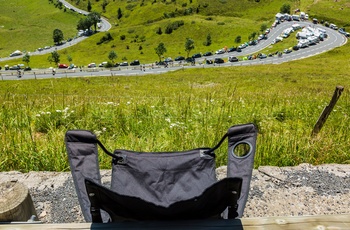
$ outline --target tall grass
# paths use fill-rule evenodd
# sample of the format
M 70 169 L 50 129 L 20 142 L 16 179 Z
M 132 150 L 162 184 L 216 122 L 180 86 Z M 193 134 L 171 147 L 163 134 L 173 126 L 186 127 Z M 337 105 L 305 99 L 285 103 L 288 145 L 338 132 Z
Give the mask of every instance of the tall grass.
M 290 63 L 279 66 L 281 73 L 277 74 L 267 67 L 245 67 L 179 71 L 162 75 L 154 75 L 139 77 L 106 77 L 17 81 L 1 81 L 1 99 L 2 109 L 0 113 L 1 153 L 0 170 L 39 170 L 62 171 L 69 170 L 64 142 L 64 133 L 70 129 L 87 129 L 97 134 L 100 140 L 111 150 L 118 148 L 130 149 L 138 151 L 174 151 L 202 147 L 211 147 L 216 143 L 231 125 L 254 122 L 259 128 L 258 145 L 255 166 L 264 165 L 274 165 L 278 166 L 295 165 L 305 162 L 313 164 L 332 163 L 349 163 L 349 104 L 348 75 L 329 76 L 325 78 L 322 74 L 315 74 L 311 78 L 301 74 L 292 74 L 295 65 Z M 345 90 L 334 110 L 319 135 L 315 138 L 310 137 L 313 126 L 324 108 L 328 103 L 338 82 L 344 82 Z M 226 148 L 224 144 L 217 152 L 217 161 L 220 166 L 226 164 Z M 101 154 L 102 168 L 110 168 L 110 160 L 107 155 Z M 298 63 L 302 70 L 304 64 Z

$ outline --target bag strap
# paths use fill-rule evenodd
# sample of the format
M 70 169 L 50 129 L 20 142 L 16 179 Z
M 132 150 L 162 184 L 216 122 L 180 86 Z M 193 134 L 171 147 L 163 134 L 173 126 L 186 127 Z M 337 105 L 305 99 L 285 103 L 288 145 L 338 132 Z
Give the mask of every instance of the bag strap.
M 228 137 L 228 133 L 226 133 L 221 139 L 217 145 L 210 149 L 204 152 L 205 154 L 214 155 L 215 155 L 214 152 L 215 150 L 219 148 L 226 138 Z

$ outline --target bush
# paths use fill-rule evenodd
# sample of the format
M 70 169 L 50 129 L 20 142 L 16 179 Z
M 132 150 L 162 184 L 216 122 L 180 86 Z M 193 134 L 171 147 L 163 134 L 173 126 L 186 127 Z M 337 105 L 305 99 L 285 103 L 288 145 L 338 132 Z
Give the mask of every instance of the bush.
M 106 63 L 104 67 L 107 68 L 112 68 L 114 66 L 112 62 L 108 61 L 107 64 Z
M 100 40 L 100 41 L 95 44 L 99 45 L 103 43 L 106 43 L 112 40 L 114 40 L 110 33 L 108 31 Z

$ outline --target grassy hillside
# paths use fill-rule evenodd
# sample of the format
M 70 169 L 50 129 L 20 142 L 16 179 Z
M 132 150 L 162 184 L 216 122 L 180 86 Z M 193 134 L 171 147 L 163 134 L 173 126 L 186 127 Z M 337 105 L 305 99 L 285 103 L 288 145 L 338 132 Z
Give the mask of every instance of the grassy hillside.
M 214 51 L 225 46 L 236 46 L 234 40 L 237 36 L 241 36 L 243 41 L 248 40 L 248 36 L 254 32 L 258 33 L 262 24 L 271 25 L 277 12 L 284 3 L 289 3 L 292 9 L 300 8 L 309 13 L 311 17 L 327 20 L 348 28 L 350 9 L 345 1 L 333 2 L 322 0 L 316 2 L 312 1 L 277 1 L 229 0 L 212 1 L 206 0 L 141 0 L 129 1 L 108 1 L 104 11 L 101 4 L 105 1 L 92 1 L 92 11 L 98 11 L 114 25 L 109 32 L 114 40 L 98 45 L 96 44 L 106 33 L 97 33 L 76 46 L 59 51 L 62 63 L 68 63 L 67 56 L 71 57 L 76 65 L 85 66 L 92 61 L 97 63 L 108 60 L 108 53 L 113 50 L 117 53 L 118 57 L 115 62 L 128 61 L 138 59 L 143 63 L 158 61 L 154 48 L 162 41 L 167 49 L 165 56 L 175 57 L 179 55 L 186 56 L 184 45 L 187 37 L 195 40 L 195 49 L 190 53 Z M 60 10 L 47 0 L 34 1 L 22 1 L 21 5 L 28 5 L 29 13 L 24 13 L 18 9 L 14 12 L 20 19 L 25 15 L 29 20 L 16 20 L 16 29 L 12 30 L 4 28 L 11 28 L 15 17 L 8 13 L 12 5 L 4 2 L 5 8 L 0 9 L 0 13 L 4 12 L 8 21 L 12 18 L 0 31 L 4 33 L 2 37 L 5 41 L 0 50 L 0 56 L 6 56 L 15 49 L 30 50 L 52 44 L 52 30 L 61 24 L 66 38 L 74 36 L 76 32 L 75 28 L 79 16 L 69 11 Z M 52 65 L 47 60 L 48 55 L 31 57 L 30 65 L 34 68 L 46 68 Z M 177 21 L 183 21 L 184 25 L 175 30 L 170 34 L 165 33 L 166 27 Z M 87 0 L 70 0 L 71 3 L 87 11 Z M 209 33 L 213 42 L 209 47 L 204 44 Z M 21 63 L 21 59 L 0 63 L 11 65 Z M 41 13 L 34 12 L 39 3 L 44 7 Z M 155 32 L 160 28 L 164 32 L 160 35 Z M 122 16 L 118 20 L 118 12 L 119 8 Z M 36 23 L 41 30 L 33 29 Z M 126 36 L 123 41 L 120 36 Z M 4 39 L 10 37 L 17 39 Z M 15 1 L 15 5 L 20 3 Z M 21 36 L 17 34 L 26 34 Z
M 144 151 L 170 151 L 214 145 L 230 125 L 251 122 L 259 126 L 258 146 L 255 166 L 264 165 L 282 166 L 303 163 L 319 164 L 326 163 L 349 163 L 350 89 L 350 43 L 330 51 L 305 59 L 277 65 L 195 69 L 182 70 L 165 74 L 136 77 L 106 77 L 13 81 L 0 81 L 0 125 L 0 148 L 2 155 L 0 162 L 0 171 L 19 170 L 23 171 L 38 170 L 62 171 L 69 169 L 63 139 L 66 129 L 87 129 L 96 133 L 109 149 L 122 148 Z M 284 1 L 194 1 L 151 1 L 110 1 L 104 14 L 115 22 L 111 32 L 114 40 L 106 44 L 95 45 L 104 34 L 96 34 L 80 44 L 60 52 L 63 61 L 67 55 L 72 56 L 74 63 L 79 65 L 106 60 L 109 51 L 113 49 L 118 53 L 118 61 L 139 59 L 143 62 L 157 60 L 154 49 L 160 42 L 164 42 L 168 51 L 166 56 L 184 55 L 184 42 L 186 37 L 192 37 L 196 43 L 195 52 L 213 50 L 234 44 L 234 39 L 238 34 L 245 38 L 254 31 L 258 31 L 262 23 L 270 23 Z M 317 18 L 335 22 L 340 26 L 349 26 L 349 1 L 306 0 L 295 6 L 295 1 L 287 1 L 294 8 L 301 8 Z M 328 104 L 337 85 L 342 85 L 345 89 L 336 106 L 318 136 L 314 138 L 310 137 L 313 126 L 324 108 Z M 186 23 L 169 35 L 158 35 L 154 32 L 158 27 L 165 28 L 171 21 L 182 20 Z M 202 5 L 198 13 L 170 18 L 164 18 L 164 12 L 182 12 L 191 5 Z M 29 65 L 36 67 L 48 67 L 47 57 L 33 57 Z M 225 146 L 218 151 L 218 165 L 226 164 Z M 213 44 L 207 47 L 202 44 L 209 32 L 212 36 Z M 101 161 L 103 169 L 110 167 L 109 158 L 103 155 Z M 117 11 L 120 6 L 125 15 L 120 20 L 116 19 Z M 42 4 L 55 11 L 56 7 L 43 0 Z M 101 6 L 102 0 L 93 2 L 93 9 Z M 1 21 L 6 21 L 4 15 L 0 14 Z M 120 40 L 121 35 L 127 36 L 124 41 Z M 59 14 L 70 15 L 60 10 Z M 83 0 L 78 4 L 87 4 Z M 14 38 L 13 43 L 19 45 Z
M 74 37 L 76 34 L 76 24 L 81 16 L 78 14 L 68 11 L 61 10 L 57 8 L 47 0 L 37 0 L 33 1 L 29 0 L 16 0 L 10 1 L 4 0 L 0 0 L 0 57 L 4 57 L 9 56 L 14 50 L 29 51 L 33 51 L 40 47 L 43 47 L 53 45 L 53 31 L 55 28 L 62 30 L 65 38 Z
M 225 68 L 192 69 L 164 74 L 138 77 L 106 77 L 13 81 L 0 81 L 0 102 L 3 106 L 0 112 L 0 143 L 2 155 L 0 170 L 4 171 L 13 170 L 49 170 L 56 171 L 69 170 L 63 138 L 67 129 L 87 129 L 96 133 L 109 149 L 122 148 L 143 151 L 169 151 L 182 150 L 204 146 L 213 146 L 230 125 L 253 122 L 259 126 L 259 133 L 255 166 L 264 165 L 284 166 L 305 163 L 317 164 L 330 163 L 350 163 L 349 149 L 350 79 L 349 72 L 350 44 L 342 47 L 312 58 L 276 65 L 253 66 Z M 314 138 L 310 137 L 313 126 L 324 108 L 328 104 L 337 85 L 342 85 L 345 89 L 336 106 L 319 134 Z M 217 152 L 217 161 L 220 166 L 227 163 L 225 143 Z M 110 167 L 110 159 L 102 153 L 101 160 L 103 169 Z

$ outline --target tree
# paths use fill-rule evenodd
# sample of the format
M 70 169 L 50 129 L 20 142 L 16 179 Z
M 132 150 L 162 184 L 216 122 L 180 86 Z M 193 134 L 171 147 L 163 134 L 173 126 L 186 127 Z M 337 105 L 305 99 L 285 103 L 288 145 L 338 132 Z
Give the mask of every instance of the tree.
M 157 31 L 155 32 L 159 35 L 163 34 L 162 33 L 162 31 L 161 27 L 158 27 Z
M 268 27 L 266 23 L 263 23 L 260 28 L 260 32 L 264 32 Z
M 97 23 L 101 21 L 101 17 L 100 13 L 93 11 L 95 12 L 93 12 L 89 14 L 88 14 L 87 18 L 88 18 L 90 23 L 92 24 L 90 25 L 94 25 L 95 31 L 97 31 Z
M 206 38 L 206 41 L 204 43 L 205 46 L 210 46 L 212 43 L 211 36 L 209 33 Z
M 241 36 L 237 36 L 235 39 L 235 43 L 237 43 L 237 44 L 241 42 Z
M 63 32 L 59 29 L 55 29 L 53 32 L 53 38 L 55 45 L 56 43 L 58 44 L 62 43 L 60 42 L 64 39 Z
M 118 8 L 117 14 L 117 18 L 119 21 L 120 17 L 121 19 L 123 15 L 121 9 L 122 8 Z
M 187 53 L 187 57 L 189 57 L 189 53 L 195 48 L 194 44 L 194 40 L 190 38 L 186 38 L 185 49 L 185 50 Z
M 87 18 L 83 18 L 78 21 L 77 28 L 79 30 L 84 30 L 84 31 L 88 29 L 90 29 L 90 28 L 93 24 L 90 18 L 86 17 Z
M 90 12 L 92 8 L 90 0 L 89 0 L 87 4 L 87 11 Z
M 56 67 L 60 61 L 60 56 L 58 52 L 57 51 L 53 51 L 52 53 L 51 51 L 51 55 L 48 57 L 48 60 L 50 63 L 53 62 L 56 64 Z
M 289 4 L 285 3 L 284 3 L 280 9 L 281 14 L 282 13 L 285 13 L 290 14 L 290 10 L 291 8 Z
M 101 3 L 102 8 L 102 11 L 105 12 L 106 12 L 106 6 L 108 5 L 108 1 L 106 0 L 104 0 L 102 4 Z
M 155 48 L 156 54 L 158 55 L 160 62 L 161 60 L 161 58 L 163 54 L 167 52 L 167 50 L 164 44 L 165 43 L 159 43 L 159 45 Z
M 26 66 L 29 66 L 30 59 L 30 55 L 27 53 L 23 56 L 22 61 L 24 62 L 28 65 Z
M 111 60 L 111 61 L 114 65 L 114 59 L 118 58 L 117 57 L 117 56 L 116 52 L 112 50 L 113 51 L 110 51 L 108 55 L 108 59 Z
M 254 32 L 248 36 L 248 40 L 254 40 L 256 36 L 256 34 L 258 33 Z
M 70 55 L 67 55 L 67 59 L 70 64 L 71 64 L 73 59 L 72 58 Z

